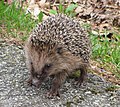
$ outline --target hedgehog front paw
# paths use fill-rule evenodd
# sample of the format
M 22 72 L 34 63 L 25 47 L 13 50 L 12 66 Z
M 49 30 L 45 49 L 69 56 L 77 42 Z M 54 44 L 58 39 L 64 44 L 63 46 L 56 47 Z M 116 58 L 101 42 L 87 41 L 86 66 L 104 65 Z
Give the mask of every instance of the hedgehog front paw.
M 80 79 L 77 81 L 76 80 L 74 84 L 79 87 L 86 85 L 86 81 L 84 81 Z
M 58 90 L 55 91 L 51 90 L 49 90 L 51 91 L 47 93 L 47 97 L 49 98 L 60 97 L 60 94 Z

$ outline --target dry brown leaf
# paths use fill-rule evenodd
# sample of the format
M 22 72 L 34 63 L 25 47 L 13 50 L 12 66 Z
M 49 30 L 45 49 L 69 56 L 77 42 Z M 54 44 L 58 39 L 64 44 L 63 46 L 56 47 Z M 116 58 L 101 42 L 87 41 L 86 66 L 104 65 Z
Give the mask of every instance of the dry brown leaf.
M 44 9 L 45 8 L 50 8 L 50 4 L 51 3 L 47 2 L 42 1 L 44 2 L 40 1 L 36 3 L 40 6 L 40 8 Z
M 110 71 L 109 70 L 111 69 L 107 69 L 105 66 L 109 65 L 108 64 L 104 66 L 105 65 L 102 65 L 96 61 L 91 60 L 90 63 L 90 71 L 99 76 L 100 76 L 108 81 L 111 81 L 112 83 L 119 84 L 120 86 L 120 79 L 116 78 L 115 74 L 114 74 Z M 112 68 L 113 69 L 115 69 L 113 64 L 111 64 L 113 63 L 109 64 Z M 104 67 L 101 67 L 102 66 Z M 104 70 L 104 68 L 105 68 L 105 69 Z
M 56 6 L 53 6 L 52 8 L 53 10 L 57 10 Z
M 45 5 L 46 1 L 47 0 L 42 0 L 38 2 L 38 3 L 41 8 L 45 8 L 46 4 Z
M 93 12 L 94 8 L 92 6 L 88 8 L 87 8 L 84 13 L 85 14 L 91 14 Z
M 75 9 L 75 13 L 80 13 L 84 11 L 84 9 L 80 6 L 79 6 Z
M 46 2 L 45 5 L 46 8 L 50 8 L 50 3 L 48 2 Z

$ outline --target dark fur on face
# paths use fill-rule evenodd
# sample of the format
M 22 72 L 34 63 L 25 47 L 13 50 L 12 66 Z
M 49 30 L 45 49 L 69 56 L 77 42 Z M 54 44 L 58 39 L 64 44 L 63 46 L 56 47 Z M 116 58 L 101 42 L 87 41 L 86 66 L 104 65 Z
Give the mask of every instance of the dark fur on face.
M 54 75 L 53 84 L 51 90 L 49 94 L 51 96 L 58 95 L 59 93 L 59 89 L 62 84 L 65 80 L 68 75 L 77 70 L 81 70 L 81 74 L 79 80 L 80 85 L 83 81 L 86 74 L 87 67 L 87 63 L 84 63 L 84 61 L 76 56 L 73 56 L 69 51 L 65 49 L 61 46 L 59 46 L 55 45 L 52 49 L 48 49 L 50 48 L 50 44 L 48 44 L 44 46 L 44 50 L 41 51 L 40 46 L 32 46 L 32 44 L 27 43 L 26 45 L 25 52 L 26 50 L 27 65 L 29 69 L 30 73 L 31 71 L 31 76 L 28 82 L 29 82 L 30 85 L 36 85 L 34 86 L 39 87 L 44 80 L 49 76 Z

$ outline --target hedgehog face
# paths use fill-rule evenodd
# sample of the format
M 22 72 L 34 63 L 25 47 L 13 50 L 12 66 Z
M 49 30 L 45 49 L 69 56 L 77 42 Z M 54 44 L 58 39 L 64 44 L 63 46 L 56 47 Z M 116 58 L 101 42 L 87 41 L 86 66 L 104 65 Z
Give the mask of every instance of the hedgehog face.
M 49 73 L 48 73 L 50 70 L 52 66 L 52 64 L 50 64 L 46 63 L 46 65 L 45 63 L 41 69 L 38 69 L 38 71 L 33 70 L 31 74 L 32 74 L 32 84 L 38 87 L 40 86 L 38 85 L 42 85 L 41 84 L 45 79 L 46 78 L 47 78 Z M 39 67 L 40 67 L 40 66 L 39 65 Z
M 62 49 L 60 46 L 59 48 L 55 48 L 50 52 L 49 53 L 46 51 L 45 51 L 38 53 L 34 52 L 34 56 L 32 56 L 32 61 L 33 69 L 31 73 L 32 80 L 32 84 L 38 87 L 48 76 L 54 75 L 59 72 L 61 71 L 62 67 L 61 68 L 60 64 L 63 64 L 64 60 L 62 56 L 63 54 Z
M 32 56 L 32 61 L 33 69 L 31 74 L 32 80 L 32 84 L 38 87 L 39 87 L 44 80 L 48 77 L 52 75 L 55 75 L 61 72 L 65 72 L 69 71 L 70 72 L 78 68 L 79 68 L 80 61 L 81 63 L 82 61 L 78 57 L 74 56 L 67 50 L 66 49 L 66 48 L 55 46 L 57 47 L 53 47 L 53 49 L 49 50 L 49 53 L 47 48 L 43 51 L 38 51 L 38 47 L 37 50 L 37 51 L 32 50 L 33 57 L 32 55 L 31 58 Z

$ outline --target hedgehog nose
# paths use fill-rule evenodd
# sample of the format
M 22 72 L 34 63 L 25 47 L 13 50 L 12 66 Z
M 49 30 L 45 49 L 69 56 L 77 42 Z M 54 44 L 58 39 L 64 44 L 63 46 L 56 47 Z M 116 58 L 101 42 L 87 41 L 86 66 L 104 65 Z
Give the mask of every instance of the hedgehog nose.
M 32 81 L 32 85 L 38 87 L 39 85 L 39 80 L 37 79 L 33 79 Z

